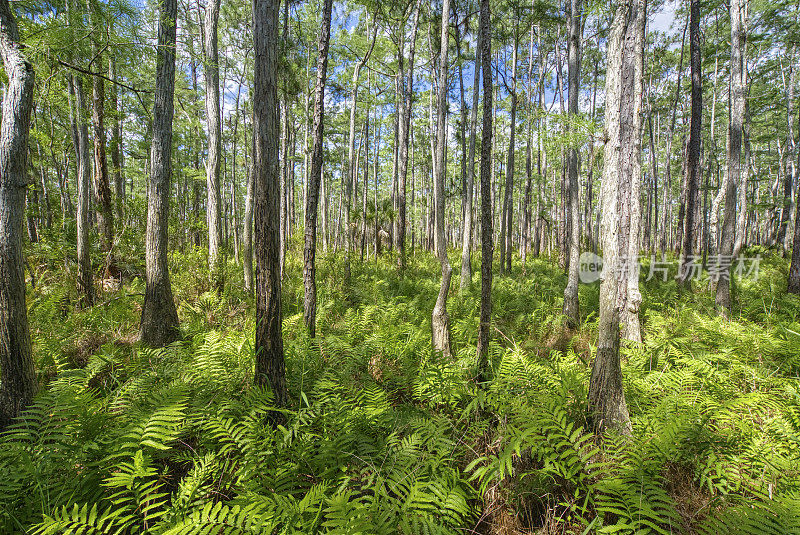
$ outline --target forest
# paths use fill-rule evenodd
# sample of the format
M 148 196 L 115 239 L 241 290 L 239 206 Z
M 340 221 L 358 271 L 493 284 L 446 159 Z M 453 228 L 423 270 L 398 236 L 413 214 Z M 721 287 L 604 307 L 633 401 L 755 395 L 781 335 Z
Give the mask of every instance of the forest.
M 0 125 L 0 535 L 464 534 L 753 534 L 800 535 L 800 2 L 785 0 L 179 0 L 0 0 L 1 112 Z

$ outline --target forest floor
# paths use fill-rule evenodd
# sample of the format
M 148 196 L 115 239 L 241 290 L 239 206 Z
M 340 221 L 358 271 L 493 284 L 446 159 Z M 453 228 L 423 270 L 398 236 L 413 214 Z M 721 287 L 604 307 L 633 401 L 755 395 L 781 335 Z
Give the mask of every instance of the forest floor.
M 354 262 L 351 287 L 343 286 L 342 254 L 318 254 L 318 338 L 309 340 L 303 328 L 301 262 L 289 254 L 283 293 L 285 363 L 292 404 L 277 430 L 269 423 L 271 393 L 252 386 L 254 304 L 242 289 L 241 271 L 230 258 L 225 293 L 209 293 L 204 250 L 172 254 L 170 269 L 184 340 L 163 350 L 143 349 L 135 342 L 143 290 L 141 261 L 118 258 L 125 277 L 122 288 L 100 293 L 93 309 L 75 310 L 74 262 L 65 266 L 58 238 L 31 245 L 28 259 L 36 274 L 36 288 L 28 291 L 31 334 L 42 391 L 31 411 L 0 439 L 0 533 L 389 533 L 800 533 L 800 297 L 785 294 L 788 261 L 764 251 L 759 278 L 735 279 L 732 320 L 717 318 L 706 282 L 696 282 L 694 292 L 679 293 L 673 280 L 641 282 L 643 344 L 623 348 L 624 388 L 633 423 L 634 437 L 595 437 L 585 429 L 587 387 L 597 335 L 598 284 L 580 285 L 581 328 L 565 335 L 560 314 L 566 276 L 550 259 L 532 259 L 523 267 L 516 256 L 511 275 L 495 274 L 493 292 L 492 381 L 480 387 L 473 382 L 478 321 L 479 279 L 477 256 L 472 289 L 459 296 L 457 273 L 448 303 L 454 354 L 449 360 L 431 354 L 430 316 L 439 286 L 439 266 L 427 252 L 413 255 L 402 278 L 392 257 Z

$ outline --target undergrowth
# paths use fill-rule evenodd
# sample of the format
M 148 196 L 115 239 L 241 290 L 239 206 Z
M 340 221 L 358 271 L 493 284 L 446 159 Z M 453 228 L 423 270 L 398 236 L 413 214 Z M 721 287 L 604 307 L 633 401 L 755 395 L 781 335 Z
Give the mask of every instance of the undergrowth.
M 505 276 L 495 276 L 491 359 L 494 378 L 486 385 L 474 384 L 479 282 L 461 296 L 454 287 L 449 302 L 454 358 L 436 357 L 430 349 L 430 313 L 439 287 L 438 264 L 426 254 L 415 255 L 401 278 L 391 257 L 354 263 L 352 285 L 344 287 L 340 256 L 320 255 L 317 340 L 307 338 L 302 322 L 302 284 L 299 258 L 289 255 L 284 286 L 284 337 L 291 405 L 279 427 L 270 426 L 271 392 L 253 386 L 253 308 L 233 259 L 229 259 L 225 293 L 209 292 L 202 251 L 175 253 L 170 260 L 184 340 L 162 350 L 143 349 L 135 341 L 143 287 L 140 264 L 128 261 L 122 288 L 100 294 L 96 307 L 76 311 L 74 293 L 57 250 L 45 240 L 34 248 L 37 284 L 29 293 L 32 338 L 42 390 L 34 405 L 0 437 L 0 533 L 60 534 L 419 533 L 800 533 L 800 299 L 785 293 L 786 262 L 766 256 L 759 280 L 737 279 L 733 287 L 737 304 L 730 322 L 713 316 L 713 297 L 702 283 L 691 293 L 679 294 L 673 282 L 643 281 L 643 345 L 623 348 L 624 386 L 634 428 L 634 437 L 595 437 L 585 429 L 587 387 L 596 334 L 597 285 L 581 286 L 582 328 L 567 336 L 562 332 L 560 314 L 565 276 L 546 259 L 532 260 Z

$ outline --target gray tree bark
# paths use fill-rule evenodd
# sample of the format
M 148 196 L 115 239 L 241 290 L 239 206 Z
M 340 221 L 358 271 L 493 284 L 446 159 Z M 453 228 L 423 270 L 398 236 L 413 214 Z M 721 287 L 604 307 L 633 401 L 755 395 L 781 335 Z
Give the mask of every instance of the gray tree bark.
M 698 0 L 692 0 L 690 10 L 690 58 L 691 80 L 691 114 L 686 166 L 685 191 L 685 204 L 681 250 L 681 263 L 679 267 L 680 278 L 678 282 L 681 287 L 690 286 L 691 282 L 689 278 L 692 272 L 685 267 L 691 262 L 694 249 L 695 212 L 697 208 L 700 178 L 700 161 L 702 110 L 702 76 L 700 30 L 700 10 Z
M 112 123 L 110 144 L 112 168 L 112 174 L 114 185 L 114 207 L 115 219 L 121 227 L 123 223 L 124 182 L 122 171 L 122 121 L 118 104 L 118 100 L 116 84 L 111 84 L 109 94 L 109 101 L 112 111 Z M 113 56 L 109 56 L 109 75 L 112 79 L 116 79 L 116 62 Z
M 434 215 L 436 255 L 441 265 L 442 279 L 440 288 L 432 314 L 432 342 L 434 350 L 449 358 L 451 354 L 451 345 L 449 321 L 446 304 L 450 286 L 452 271 L 447 255 L 447 242 L 445 238 L 445 206 L 444 191 L 445 169 L 445 156 L 447 136 L 447 82 L 448 65 L 450 0 L 443 0 L 442 9 L 440 52 L 438 71 L 437 120 L 437 138 L 435 158 L 436 164 L 434 171 Z
M 687 17 L 686 27 L 683 30 L 681 51 L 677 76 L 675 95 L 672 105 L 672 114 L 666 141 L 666 154 L 665 177 L 666 185 L 664 191 L 664 206 L 662 217 L 661 231 L 659 248 L 662 255 L 664 254 L 668 245 L 670 223 L 669 223 L 672 213 L 672 204 L 669 196 L 672 188 L 671 157 L 675 126 L 683 72 L 683 67 L 685 48 L 685 36 L 690 17 Z
M 398 195 L 397 202 L 398 212 L 397 235 L 399 269 L 403 272 L 406 264 L 406 248 L 405 244 L 407 213 L 406 198 L 409 152 L 409 144 L 411 125 L 411 117 L 413 98 L 413 89 L 415 52 L 421 0 L 417 0 L 413 15 L 412 32 L 409 45 L 408 63 L 404 73 L 403 61 L 403 53 L 399 53 L 400 65 L 400 82 L 401 94 L 399 110 L 399 125 L 398 139 L 399 143 L 398 156 Z
M 98 201 L 97 212 L 97 218 L 102 240 L 102 250 L 108 254 L 107 268 L 107 275 L 113 274 L 108 272 L 113 270 L 113 259 L 111 252 L 113 245 L 114 231 L 113 210 L 107 163 L 106 148 L 106 138 L 104 122 L 104 80 L 98 76 L 93 76 L 92 81 L 92 114 L 94 157 L 94 181 L 95 197 Z
M 608 62 L 606 80 L 605 156 L 601 193 L 602 212 L 601 235 L 603 250 L 603 276 L 600 289 L 598 346 L 591 374 L 588 396 L 591 426 L 598 432 L 614 429 L 630 435 L 631 426 L 623 388 L 619 354 L 620 338 L 620 321 L 626 321 L 624 314 L 632 315 L 631 306 L 636 304 L 638 293 L 638 271 L 635 267 L 638 238 L 639 185 L 640 179 L 641 118 L 642 52 L 644 40 L 645 8 L 644 0 L 618 2 L 615 7 L 608 45 Z M 634 287 L 632 274 L 636 275 L 636 283 Z
M 715 304 L 720 315 L 727 317 L 730 313 L 732 305 L 730 291 L 730 261 L 733 255 L 735 236 L 736 216 L 736 187 L 740 182 L 742 137 L 745 107 L 744 66 L 744 48 L 746 40 L 748 0 L 731 0 L 731 50 L 730 91 L 727 167 L 725 207 L 718 261 L 719 259 L 722 268 L 716 287 Z
M 797 171 L 792 160 L 792 152 L 797 150 L 793 137 L 792 118 L 793 120 L 794 90 L 797 70 L 793 66 L 795 48 L 793 46 L 789 55 L 789 64 L 788 68 L 789 72 L 788 80 L 786 84 L 786 104 L 788 129 L 787 130 L 786 148 L 784 152 L 784 156 L 785 162 L 781 162 L 784 170 L 784 184 L 783 201 L 780 213 L 778 232 L 776 237 L 776 241 L 783 254 L 785 250 L 786 233 L 792 205 L 792 184 Z
M 474 183 L 475 171 L 475 155 L 478 103 L 480 91 L 480 83 L 482 44 L 483 33 L 480 29 L 480 20 L 476 48 L 476 56 L 474 68 L 474 75 L 472 89 L 472 106 L 470 114 L 470 125 L 469 144 L 467 161 L 466 194 L 465 202 L 466 206 L 463 216 L 462 256 L 461 260 L 460 291 L 464 291 L 470 286 L 472 278 L 471 259 L 471 247 L 473 230 L 472 225 Z
M 159 13 L 158 44 L 156 63 L 156 78 L 153 114 L 153 135 L 150 157 L 150 179 L 148 183 L 148 204 L 145 259 L 146 263 L 146 286 L 140 326 L 140 339 L 146 345 L 153 347 L 162 347 L 180 338 L 178 317 L 171 288 L 168 267 L 168 230 L 171 189 L 171 152 L 174 106 L 175 60 L 177 0 L 162 0 Z
M 580 318 L 578 291 L 580 244 L 580 222 L 578 170 L 578 148 L 573 145 L 569 150 L 567 158 L 568 170 L 568 179 L 567 183 L 569 224 L 570 228 L 568 233 L 569 239 L 568 281 L 564 293 L 563 311 L 567 328 L 575 328 L 579 324 Z M 570 0 L 568 55 L 568 112 L 572 121 L 576 121 L 578 114 L 578 92 L 580 80 L 580 57 L 581 27 L 582 11 L 581 0 Z M 570 121 L 569 129 L 575 128 Z
M 492 281 L 493 239 L 491 190 L 491 171 L 493 107 L 493 93 L 491 69 L 491 27 L 489 7 L 489 0 L 481 0 L 480 7 L 479 40 L 481 44 L 479 51 L 482 65 L 483 91 L 482 139 L 480 168 L 481 200 L 481 285 L 480 318 L 477 348 L 477 381 L 482 382 L 488 380 L 489 376 L 488 350 L 492 303 L 491 296 Z
M 116 267 L 112 253 L 114 234 L 114 216 L 108 170 L 106 146 L 105 115 L 105 80 L 99 76 L 93 76 L 91 80 L 92 84 L 92 126 L 94 158 L 93 178 L 96 216 L 101 238 L 101 249 L 106 255 L 105 278 L 116 276 Z M 96 64 L 96 70 L 101 73 L 104 68 L 100 46 L 97 33 L 103 31 L 99 18 L 90 1 L 86 1 L 86 9 L 91 21 L 91 43 L 93 60 L 90 64 L 90 69 Z
M 749 139 L 750 115 L 747 95 L 749 91 L 747 82 L 748 76 L 746 55 L 747 45 L 746 40 L 747 16 L 743 23 L 743 30 L 745 37 L 742 53 L 742 76 L 743 93 L 744 121 L 742 135 L 744 162 L 740 163 L 739 180 L 737 187 L 737 213 L 735 229 L 735 238 L 732 257 L 737 258 L 747 242 L 747 231 L 748 217 L 747 198 L 750 169 L 750 148 Z M 794 175 L 798 173 L 796 168 Z
M 620 193 L 623 197 L 621 214 L 623 242 L 628 250 L 625 256 L 625 302 L 621 310 L 620 317 L 622 324 L 622 339 L 634 342 L 641 342 L 641 334 L 639 318 L 639 309 L 642 299 L 639 289 L 638 257 L 640 250 L 641 213 L 640 196 L 642 170 L 641 163 L 641 152 L 643 125 L 641 112 L 643 103 L 643 64 L 646 16 L 646 0 L 638 0 L 634 9 L 635 15 L 625 37 L 625 50 L 623 62 L 623 78 L 621 100 L 621 114 L 623 126 L 621 140 L 622 176 L 630 178 L 621 182 Z
M 529 45 L 529 60 L 527 90 L 526 107 L 528 119 L 527 124 L 526 147 L 526 179 L 523 199 L 522 214 L 521 255 L 524 273 L 527 260 L 527 256 L 531 246 L 531 238 L 530 234 L 531 226 L 531 210 L 530 206 L 531 202 L 532 186 L 532 135 L 534 119 L 532 114 L 533 110 L 533 99 L 534 93 L 532 88 L 533 78 L 535 26 L 531 25 L 531 29 Z
M 218 27 L 220 0 L 208 0 L 205 7 L 204 32 L 204 72 L 206 123 L 208 140 L 208 147 L 206 163 L 207 198 L 206 214 L 208 227 L 209 266 L 212 288 L 219 292 L 224 288 L 224 266 L 221 258 L 222 232 L 220 174 L 221 146 L 221 128 L 218 49 Z
M 271 386 L 276 406 L 283 407 L 289 402 L 286 386 L 281 317 L 281 290 L 279 256 L 280 206 L 280 168 L 278 155 L 279 119 L 277 91 L 278 19 L 280 0 L 253 0 L 253 26 L 255 61 L 253 106 L 254 110 L 254 160 L 253 181 L 255 193 L 256 306 L 256 337 L 255 348 L 256 358 L 255 379 L 257 384 Z M 329 9 L 327 15 L 329 21 L 330 13 Z
M 77 165 L 77 216 L 76 220 L 78 269 L 77 290 L 80 307 L 91 307 L 94 303 L 94 291 L 90 251 L 90 171 L 91 159 L 89 153 L 89 145 L 88 126 L 84 117 L 85 109 L 85 99 L 82 79 L 77 75 L 72 75 L 69 81 L 71 94 L 74 98 L 75 141 L 75 146 Z
M 243 227 L 242 248 L 244 283 L 245 290 L 249 292 L 253 291 L 253 227 L 254 187 L 253 183 L 254 177 L 254 171 L 248 170 L 247 186 L 245 203 Z
M 373 34 L 370 46 L 363 58 L 358 61 L 354 70 L 352 81 L 353 88 L 351 100 L 349 130 L 348 153 L 348 171 L 346 175 L 345 192 L 346 196 L 345 207 L 345 282 L 349 286 L 351 273 L 350 266 L 350 260 L 352 249 L 351 213 L 352 207 L 354 185 L 357 179 L 357 172 L 355 136 L 357 103 L 360 73 L 370 57 L 376 41 L 378 23 L 373 16 Z
M 316 295 L 315 264 L 317 227 L 317 217 L 320 186 L 322 179 L 323 153 L 324 95 L 328 62 L 328 51 L 330 36 L 330 26 L 332 7 L 332 0 L 325 0 L 318 43 L 317 73 L 314 108 L 312 139 L 313 149 L 311 161 L 311 169 L 307 189 L 305 216 L 304 243 L 304 262 L 303 275 L 305 292 L 304 297 L 304 321 L 311 337 L 315 337 L 317 296 Z
M 510 127 L 508 152 L 507 157 L 506 176 L 501 227 L 501 271 L 511 272 L 512 257 L 513 196 L 514 184 L 515 154 L 516 124 L 517 100 L 516 83 L 518 36 L 515 31 L 513 46 L 511 87 L 509 89 L 511 100 Z
M 796 294 L 800 294 L 800 181 L 798 181 L 796 193 L 797 199 L 794 226 L 791 259 L 788 280 L 788 292 Z M 797 156 L 798 160 L 797 165 L 800 169 L 800 150 L 797 150 Z
M 0 431 L 26 408 L 36 395 L 38 388 L 32 355 L 25 292 L 24 263 L 22 247 L 23 225 L 25 203 L 28 143 L 34 87 L 34 70 L 22 52 L 17 25 L 8 0 L 0 0 L 0 52 L 7 77 L 2 108 L 2 121 L 0 125 Z

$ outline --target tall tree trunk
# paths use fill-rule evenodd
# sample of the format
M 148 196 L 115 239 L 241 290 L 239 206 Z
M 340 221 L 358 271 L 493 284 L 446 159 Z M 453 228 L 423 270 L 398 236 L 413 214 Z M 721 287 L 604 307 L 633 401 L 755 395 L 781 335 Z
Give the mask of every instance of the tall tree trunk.
M 0 124 L 0 431 L 30 404 L 38 390 L 32 355 L 26 305 L 22 232 L 25 202 L 28 143 L 34 88 L 34 69 L 22 53 L 17 25 L 8 0 L 0 0 L 0 52 L 7 77 L 2 107 L 2 120 Z
M 569 243 L 568 280 L 564 294 L 563 310 L 568 328 L 575 328 L 579 323 L 580 319 L 578 291 L 580 244 L 580 222 L 578 170 L 578 148 L 574 145 L 569 148 L 567 160 L 568 168 L 568 179 L 567 183 L 569 210 Z M 568 123 L 570 130 L 575 129 L 578 116 L 578 92 L 580 80 L 580 55 L 582 7 L 581 0 L 570 0 L 568 55 L 568 111 L 570 120 Z
M 534 53 L 533 55 L 535 32 L 535 26 L 531 25 L 531 30 L 529 46 L 529 61 L 526 106 L 527 115 L 526 158 L 525 166 L 526 170 L 526 178 L 522 210 L 521 255 L 524 274 L 527 257 L 531 244 L 530 228 L 531 226 L 531 209 L 530 209 L 532 186 L 532 151 L 533 103 L 532 99 L 534 94 L 532 89 L 533 77 Z
M 94 291 L 90 251 L 90 164 L 88 126 L 84 118 L 85 100 L 82 79 L 74 74 L 70 79 L 71 93 L 74 97 L 75 137 L 77 142 L 75 146 L 77 163 L 77 241 L 78 272 L 77 289 L 80 307 L 91 307 L 94 303 Z
M 800 179 L 797 184 L 796 197 L 797 199 L 794 225 L 792 251 L 788 280 L 788 292 L 796 294 L 800 294 Z M 798 147 L 797 154 L 797 164 L 799 170 L 800 168 L 800 147 Z M 798 125 L 800 125 L 800 116 L 798 119 Z
M 784 182 L 783 201 L 780 214 L 779 225 L 776 241 L 782 253 L 785 253 L 785 244 L 786 232 L 791 211 L 792 187 L 795 172 L 792 157 L 792 149 L 797 150 L 794 142 L 792 128 L 795 80 L 797 71 L 794 67 L 793 63 L 794 57 L 794 46 L 789 56 L 790 65 L 788 66 L 789 74 L 786 86 L 787 99 L 786 97 L 787 121 L 788 125 L 783 167 L 784 171 Z
M 255 354 L 256 358 L 255 379 L 257 384 L 271 386 L 276 406 L 283 407 L 288 403 L 282 336 L 280 268 L 279 264 L 280 200 L 280 170 L 278 154 L 279 120 L 277 89 L 278 47 L 277 43 L 279 0 L 253 0 L 253 27 L 255 62 L 254 66 L 253 107 L 254 114 L 253 125 L 254 139 L 253 182 L 255 194 L 256 310 Z M 330 20 L 330 8 L 326 16 Z
M 748 218 L 747 199 L 750 169 L 750 145 L 749 141 L 750 121 L 750 117 L 749 104 L 747 100 L 747 93 L 749 92 L 747 80 L 748 76 L 747 70 L 746 49 L 746 38 L 743 46 L 742 75 L 744 110 L 744 123 L 742 135 L 744 147 L 744 165 L 740 164 L 740 176 L 738 186 L 738 208 L 735 233 L 735 240 L 732 255 L 733 259 L 737 258 L 740 254 L 746 243 L 746 238 Z M 746 35 L 746 18 L 744 24 L 744 31 Z M 797 167 L 793 175 L 797 176 L 798 172 Z M 796 144 L 794 149 L 797 151 Z
M 366 113 L 364 132 L 365 145 L 364 170 L 364 177 L 362 194 L 361 229 L 360 258 L 362 265 L 365 257 L 366 249 L 367 219 L 369 171 L 370 166 L 369 151 L 369 141 L 370 109 L 368 106 Z M 368 91 L 369 93 L 370 78 L 368 72 Z
M 651 237 L 647 248 L 649 252 L 655 250 L 655 241 L 658 234 L 659 217 L 658 202 L 658 158 L 656 148 L 654 133 L 652 113 L 652 105 L 648 98 L 648 109 L 647 113 L 648 133 L 650 160 L 651 178 L 653 187 L 652 204 L 653 208 L 652 225 L 650 232 Z
M 406 197 L 408 166 L 409 143 L 411 126 L 411 119 L 413 99 L 413 78 L 416 42 L 421 0 L 417 0 L 414 10 L 411 36 L 409 46 L 408 64 L 403 79 L 403 53 L 399 53 L 400 65 L 400 78 L 401 94 L 399 112 L 398 186 L 398 196 L 397 200 L 398 210 L 397 238 L 399 266 L 402 274 L 406 264 L 406 251 L 405 242 L 407 218 Z
M 434 175 L 434 200 L 435 248 L 441 267 L 442 279 L 440 288 L 432 314 L 432 340 L 434 351 L 440 352 L 446 357 L 451 357 L 451 345 L 449 319 L 446 306 L 452 274 L 452 270 L 447 255 L 447 243 L 445 236 L 445 154 L 447 143 L 447 106 L 449 29 L 450 0 L 443 0 L 442 7 L 440 50 L 438 70 L 437 121 L 436 165 Z
M 376 130 L 374 161 L 373 165 L 374 187 L 374 196 L 373 200 L 374 214 L 373 222 L 374 230 L 374 235 L 373 239 L 374 245 L 374 252 L 376 264 L 380 253 L 380 233 L 379 220 L 378 199 L 379 177 L 379 160 L 381 132 L 383 123 L 383 113 L 381 108 L 381 113 L 377 116 L 378 126 Z
M 695 234 L 695 215 L 697 207 L 700 178 L 700 164 L 702 105 L 702 75 L 700 29 L 700 13 L 699 0 L 692 0 L 690 10 L 690 58 L 691 80 L 691 116 L 686 165 L 685 192 L 685 208 L 684 212 L 681 251 L 681 263 L 679 267 L 679 284 L 682 288 L 691 285 L 692 270 L 687 268 L 693 261 Z
M 567 181 L 566 148 L 562 145 L 560 148 L 560 158 L 561 162 L 559 186 L 560 186 L 558 224 L 559 266 L 568 273 L 570 230 L 568 223 L 570 217 L 566 181 Z M 556 89 L 559 99 L 560 114 L 564 117 L 565 111 L 563 89 L 563 67 L 560 42 L 561 36 L 561 28 L 559 27 L 557 33 L 555 53 L 556 57 Z M 562 124 L 560 133 L 566 137 L 566 127 Z
M 146 286 L 140 326 L 140 339 L 146 345 L 153 347 L 162 347 L 180 338 L 179 323 L 170 283 L 168 267 L 168 230 L 171 187 L 171 150 L 174 108 L 175 58 L 177 0 L 162 0 L 159 16 L 157 57 L 156 62 L 156 78 L 153 113 L 153 136 L 150 157 L 150 179 L 148 183 L 148 207 L 146 237 Z
M 116 276 L 116 268 L 112 253 L 114 235 L 113 226 L 113 210 L 107 163 L 106 146 L 106 134 L 104 122 L 105 80 L 99 76 L 92 76 L 92 120 L 94 159 L 94 170 L 93 174 L 95 198 L 97 200 L 96 215 L 101 238 L 101 248 L 107 255 L 105 277 Z M 92 45 L 93 63 L 96 63 L 98 71 L 102 72 L 104 68 L 101 52 L 97 36 L 92 35 Z M 99 18 L 93 11 L 91 3 L 87 1 L 86 7 L 92 22 L 93 35 L 103 30 L 95 21 Z
M 114 185 L 114 211 L 117 224 L 122 227 L 123 223 L 124 184 L 122 170 L 122 120 L 118 103 L 117 88 L 116 84 L 112 83 L 109 90 L 109 101 L 112 112 L 112 119 L 110 147 L 112 167 L 112 174 Z M 113 81 L 116 79 L 116 62 L 114 56 L 109 56 L 109 74 Z
M 472 278 L 471 259 L 471 241 L 473 232 L 472 223 L 475 165 L 475 146 L 478 115 L 477 116 L 480 90 L 480 83 L 482 44 L 483 33 L 480 28 L 480 20 L 477 39 L 475 64 L 473 69 L 472 104 L 470 115 L 470 125 L 469 144 L 467 162 L 467 172 L 465 194 L 466 207 L 464 211 L 461 267 L 460 282 L 460 291 L 464 291 L 470 286 Z
M 239 105 L 242 83 L 240 79 L 238 86 L 237 92 L 231 116 L 229 116 L 229 130 L 231 123 L 233 126 L 231 136 L 231 154 L 232 152 L 230 192 L 232 215 L 232 223 L 234 238 L 234 243 L 235 259 L 238 264 L 240 257 L 240 250 L 241 242 L 239 232 L 239 210 L 237 200 L 237 176 L 236 172 L 237 168 L 237 146 L 239 119 Z
M 246 291 L 251 292 L 253 288 L 253 218 L 254 197 L 253 171 L 248 171 L 243 227 L 242 248 L 244 280 L 244 286 Z
M 200 222 L 201 208 L 201 201 L 200 180 L 192 180 L 192 227 L 193 243 L 195 247 L 201 247 L 201 226 Z M 196 173 L 196 177 L 200 175 L 201 163 L 201 134 L 199 126 L 202 118 L 199 106 L 197 106 L 193 130 L 194 143 L 192 145 L 192 166 Z M 187 42 L 187 48 L 189 55 L 189 67 L 192 90 L 192 94 L 196 104 L 199 99 L 197 60 L 195 56 L 194 47 L 194 41 L 190 38 Z M 187 20 L 193 20 L 187 12 Z
M 207 199 L 206 214 L 208 227 L 209 267 L 212 288 L 220 293 L 224 287 L 224 263 L 221 258 L 222 234 L 220 172 L 221 148 L 221 128 L 218 49 L 218 27 L 220 0 L 208 0 L 205 8 L 204 29 L 204 76 L 206 119 L 208 142 L 206 165 Z
M 545 150 L 544 137 L 544 122 L 541 117 L 537 121 L 537 172 L 536 185 L 537 187 L 536 218 L 534 225 L 534 237 L 532 248 L 534 256 L 539 257 L 541 250 L 541 245 L 543 233 L 543 206 L 542 183 L 547 172 L 547 155 Z M 538 106 L 541 114 L 543 115 L 545 110 L 544 105 L 544 66 L 545 54 L 542 53 L 542 37 L 541 26 L 539 25 L 537 31 L 537 51 L 539 68 L 538 91 Z
M 638 271 L 635 266 L 638 237 L 641 128 L 642 66 L 642 55 L 644 40 L 645 10 L 644 0 L 635 0 L 616 3 L 608 45 L 608 63 L 606 81 L 605 153 L 603 178 L 601 187 L 602 217 L 601 237 L 603 244 L 604 272 L 612 275 L 603 277 L 600 289 L 598 347 L 592 370 L 589 388 L 589 408 L 591 425 L 598 432 L 614 429 L 630 435 L 631 425 L 623 389 L 619 352 L 620 340 L 619 321 L 626 321 L 624 316 L 633 314 L 638 296 Z M 631 274 L 637 275 L 634 286 Z
M 683 72 L 683 65 L 685 49 L 685 39 L 686 31 L 691 16 L 687 16 L 686 24 L 682 36 L 682 41 L 675 93 L 674 99 L 672 103 L 672 114 L 666 140 L 666 166 L 665 164 L 666 185 L 664 191 L 664 206 L 662 214 L 661 234 L 659 248 L 662 255 L 664 255 L 668 244 L 670 223 L 669 223 L 672 213 L 672 203 L 669 197 L 672 190 L 672 183 L 671 162 L 674 133 Z
M 742 133 L 745 108 L 744 67 L 744 48 L 746 40 L 748 8 L 748 0 L 731 0 L 731 45 L 730 94 L 727 162 L 728 170 L 727 177 L 724 219 L 721 235 L 721 243 L 714 275 L 717 279 L 715 302 L 718 313 L 725 317 L 729 315 L 732 307 L 730 291 L 730 266 L 734 248 L 736 217 L 736 186 L 740 183 L 741 165 L 740 161 L 742 142 Z M 700 1 L 693 0 L 693 5 Z
M 50 202 L 49 188 L 47 182 L 47 175 L 45 171 L 45 167 L 42 163 L 40 166 L 40 184 L 42 188 L 44 208 L 45 225 L 48 229 L 52 228 L 52 210 Z M 37 150 L 40 162 L 44 162 L 45 160 L 41 145 L 37 142 Z
M 318 43 L 318 52 L 312 138 L 313 150 L 311 161 L 311 170 L 308 181 L 305 214 L 304 247 L 304 260 L 303 275 L 305 292 L 304 297 L 304 321 L 310 336 L 315 338 L 316 310 L 317 298 L 316 293 L 315 264 L 317 229 L 317 217 L 320 186 L 322 178 L 323 152 L 324 94 L 327 73 L 332 5 L 332 0 L 324 0 L 324 5 Z
M 491 29 L 489 0 L 481 0 L 480 7 L 479 39 L 480 46 L 479 50 L 482 67 L 483 95 L 482 137 L 480 170 L 481 198 L 481 284 L 480 317 L 477 348 L 477 381 L 482 382 L 488 380 L 490 369 L 488 357 L 489 333 L 491 326 L 491 316 L 492 302 L 491 297 L 492 281 L 493 239 L 491 191 L 491 168 L 493 121 L 493 94 L 491 64 Z
M 358 61 L 354 70 L 352 82 L 352 92 L 350 114 L 348 152 L 348 164 L 345 182 L 345 192 L 346 196 L 345 209 L 345 282 L 348 286 L 350 282 L 350 257 L 352 249 L 351 214 L 354 185 L 357 179 L 355 136 L 357 102 L 359 86 L 359 79 L 361 71 L 371 55 L 376 40 L 378 24 L 373 16 L 373 34 L 370 46 L 363 58 Z
M 505 251 L 501 256 L 501 271 L 505 271 L 510 273 L 512 260 L 512 237 L 513 215 L 513 200 L 515 157 L 516 120 L 517 104 L 516 80 L 517 62 L 518 36 L 515 31 L 513 46 L 512 59 L 512 75 L 510 91 L 511 103 L 509 142 L 507 160 L 505 192 L 503 207 L 503 218 L 501 236 L 501 251 Z

